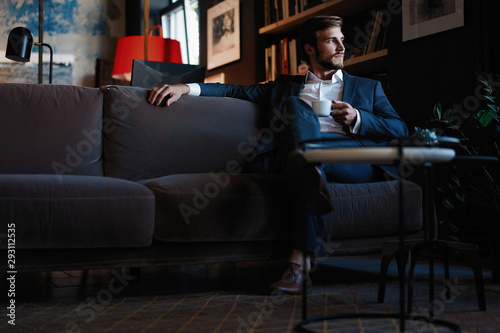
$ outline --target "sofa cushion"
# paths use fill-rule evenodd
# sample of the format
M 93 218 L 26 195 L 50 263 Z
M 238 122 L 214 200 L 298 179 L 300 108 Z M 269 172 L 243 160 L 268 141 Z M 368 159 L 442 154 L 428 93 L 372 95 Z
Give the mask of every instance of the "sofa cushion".
M 104 132 L 105 172 L 107 176 L 122 178 L 132 180 L 141 180 L 181 173 L 205 173 L 226 170 L 228 163 L 236 163 L 243 168 L 253 159 L 257 143 L 253 141 L 257 137 L 259 110 L 258 106 L 250 102 L 231 98 L 190 96 L 184 96 L 172 105 L 159 107 L 151 105 L 147 102 L 148 90 L 143 88 L 120 86 L 103 86 L 104 102 Z
M 141 182 L 152 190 L 156 198 L 155 239 L 161 241 L 227 241 L 291 239 L 291 201 L 287 192 L 283 176 L 271 174 L 242 174 L 230 176 L 226 173 L 210 173 L 206 174 L 178 174 Z M 353 237 L 372 237 L 394 235 L 398 233 L 399 214 L 397 209 L 399 194 L 397 181 L 360 184 L 328 183 L 333 207 L 333 211 L 325 216 L 326 234 L 335 239 Z M 404 181 L 405 213 L 405 232 L 417 231 L 422 229 L 421 190 L 415 183 Z
M 154 196 L 144 185 L 120 179 L 90 176 L 22 175 L 0 175 L 0 214 L 2 218 L 1 233 L 7 233 L 7 225 L 15 223 L 16 249 L 32 248 L 48 249 L 63 248 L 100 248 L 123 247 L 142 247 L 150 245 L 152 239 L 154 219 Z M 1 244 L 5 248 L 5 241 Z
M 291 215 L 288 208 L 289 200 L 283 192 L 283 176 L 266 174 L 233 174 L 220 172 L 216 173 L 171 175 L 141 182 L 153 191 L 156 198 L 155 239 L 161 241 L 229 241 L 289 239 L 290 235 L 286 231 L 290 231 Z
M 103 175 L 102 150 L 102 94 L 98 89 L 66 85 L 10 84 L 0 84 L 0 155 L 2 159 L 0 166 L 0 173 L 8 174 Z
M 399 226 L 399 182 L 395 180 L 369 183 L 350 184 L 328 183 L 333 208 L 331 213 L 326 216 L 326 234 L 336 238 L 350 238 L 371 237 L 391 235 L 397 235 Z M 422 229 L 422 192 L 420 186 L 410 181 L 403 181 L 404 217 L 405 232 L 409 233 L 418 231 Z

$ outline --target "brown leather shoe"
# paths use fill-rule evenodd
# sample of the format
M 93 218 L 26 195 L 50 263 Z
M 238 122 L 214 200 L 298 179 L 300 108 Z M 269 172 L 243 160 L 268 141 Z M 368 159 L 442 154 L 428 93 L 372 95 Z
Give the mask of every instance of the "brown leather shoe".
M 294 150 L 289 154 L 287 162 L 287 176 L 291 190 L 294 194 L 299 196 L 307 212 L 316 215 L 323 215 L 329 213 L 332 209 L 331 201 L 329 192 L 324 181 L 323 176 L 317 166 L 307 163 L 303 156 L 303 151 L 299 150 Z
M 282 276 L 281 280 L 275 282 L 270 286 L 273 290 L 277 289 L 285 293 L 290 294 L 298 295 L 302 294 L 303 272 L 303 268 L 299 265 L 291 262 L 289 266 Z M 306 284 L 308 290 L 311 287 L 312 283 L 308 273 L 306 276 Z

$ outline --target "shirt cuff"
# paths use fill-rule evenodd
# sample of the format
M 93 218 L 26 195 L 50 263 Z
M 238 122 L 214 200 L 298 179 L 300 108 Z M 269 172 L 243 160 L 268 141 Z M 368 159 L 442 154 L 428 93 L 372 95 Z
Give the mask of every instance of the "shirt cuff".
M 190 89 L 190 93 L 189 91 L 188 95 L 195 96 L 200 96 L 201 94 L 201 88 L 199 84 L 197 83 L 187 83 Z
M 358 134 L 360 129 L 362 120 L 361 119 L 361 115 L 359 111 L 360 110 L 355 109 L 357 114 L 356 118 L 356 122 L 354 126 L 349 126 L 350 128 L 351 133 L 356 134 Z

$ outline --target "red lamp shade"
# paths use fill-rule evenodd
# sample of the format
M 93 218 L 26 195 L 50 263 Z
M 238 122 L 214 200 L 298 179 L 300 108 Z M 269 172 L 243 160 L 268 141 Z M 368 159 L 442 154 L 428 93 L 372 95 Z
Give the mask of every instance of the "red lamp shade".
M 123 37 L 118 40 L 116 49 L 112 76 L 114 79 L 131 81 L 131 77 L 133 60 L 146 60 L 144 55 L 144 36 L 126 36 L 128 37 Z M 182 63 L 182 59 L 180 45 L 179 41 L 172 39 L 161 37 L 161 26 L 157 26 L 149 29 L 148 44 L 148 58 L 147 60 L 152 61 L 176 63 Z M 151 31 L 160 28 L 160 36 L 151 36 Z

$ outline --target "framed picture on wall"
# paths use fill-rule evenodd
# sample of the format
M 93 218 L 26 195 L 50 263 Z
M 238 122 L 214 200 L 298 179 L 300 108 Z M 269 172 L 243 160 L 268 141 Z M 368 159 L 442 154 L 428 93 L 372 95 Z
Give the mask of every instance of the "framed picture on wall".
M 403 24 L 403 41 L 409 40 L 460 27 L 464 25 L 464 0 L 403 0 L 402 6 Z
M 209 70 L 240 59 L 240 23 L 239 0 L 225 0 L 207 10 L 207 48 L 208 52 L 207 57 L 207 69 Z

